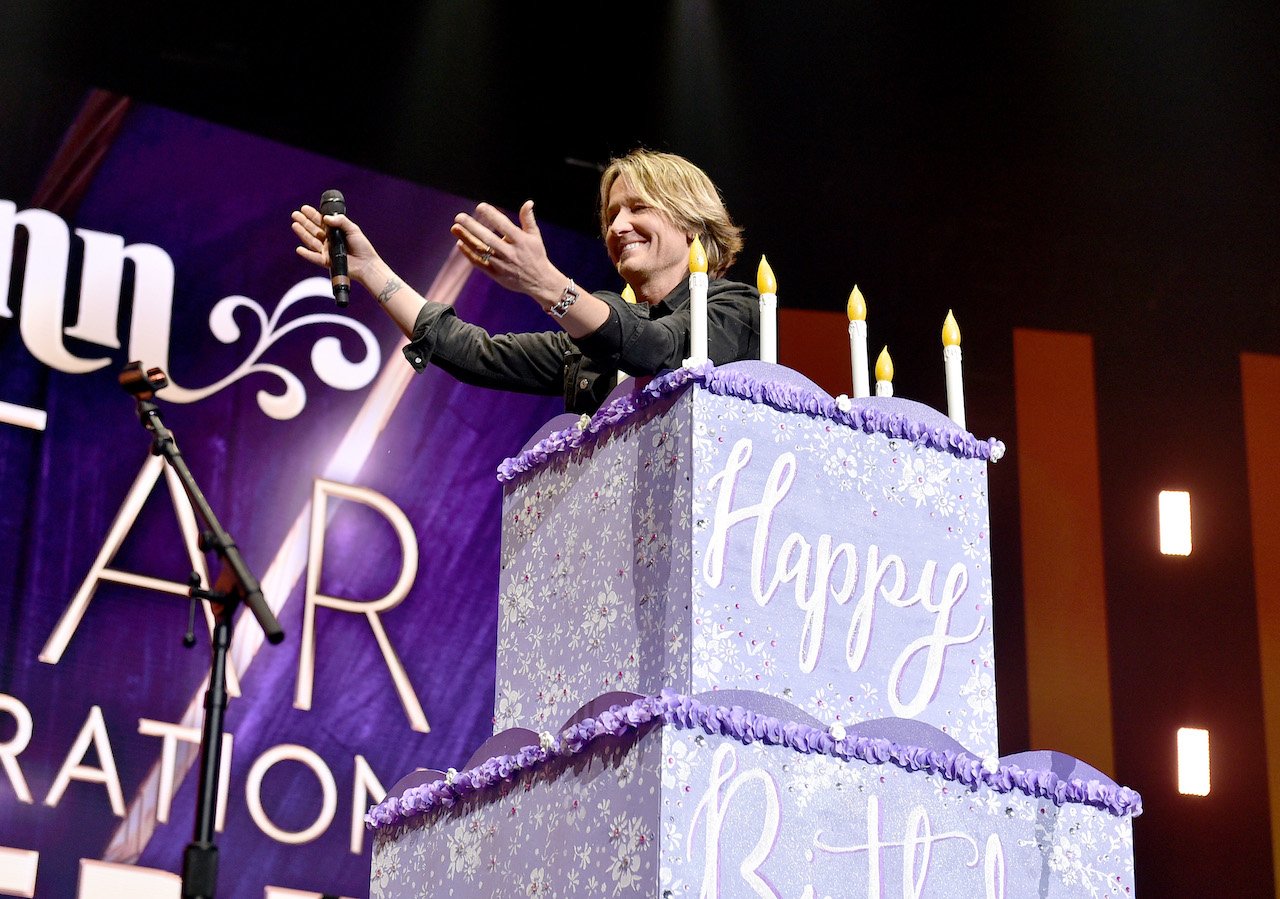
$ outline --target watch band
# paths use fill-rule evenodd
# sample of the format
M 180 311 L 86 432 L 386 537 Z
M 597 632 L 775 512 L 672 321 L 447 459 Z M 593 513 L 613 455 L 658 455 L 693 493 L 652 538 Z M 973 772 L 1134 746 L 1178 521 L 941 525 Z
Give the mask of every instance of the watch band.
M 558 302 L 548 309 L 548 313 L 557 318 L 561 318 L 565 316 L 570 308 L 576 301 L 579 295 L 579 291 L 571 278 L 568 284 L 565 288 Z

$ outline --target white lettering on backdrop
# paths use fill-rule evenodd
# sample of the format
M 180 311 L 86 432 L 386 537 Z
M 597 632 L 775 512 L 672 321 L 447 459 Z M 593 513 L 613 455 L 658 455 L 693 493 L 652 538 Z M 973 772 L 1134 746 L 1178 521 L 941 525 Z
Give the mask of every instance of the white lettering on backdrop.
M 336 816 L 336 783 L 331 766 L 313 749 L 292 744 L 276 744 L 262 751 L 252 762 L 242 792 L 231 789 L 232 756 L 236 747 L 233 733 L 224 731 L 222 766 L 219 775 L 219 804 L 214 828 L 220 833 L 225 819 L 227 798 L 243 798 L 252 820 L 262 833 L 281 844 L 294 845 L 318 838 L 330 828 Z M 43 806 L 56 811 L 72 782 L 101 785 L 117 818 L 124 815 L 122 783 L 114 760 L 120 735 L 112 741 L 100 706 L 92 706 L 47 792 Z M 285 831 L 271 821 L 264 810 L 263 792 L 278 802 L 279 790 L 268 790 L 263 786 L 268 770 L 284 762 L 299 762 L 309 768 L 314 777 L 314 789 L 309 789 L 305 778 L 288 789 L 321 807 L 315 821 L 303 831 Z M 164 768 L 156 794 L 151 797 L 147 813 L 163 823 L 169 819 L 177 784 L 179 744 L 197 745 L 201 737 L 197 729 L 153 719 L 138 718 L 138 735 L 162 739 L 161 764 Z M 9 718 L 18 725 L 18 735 L 0 743 L 0 782 L 7 781 L 21 803 L 34 805 L 31 788 L 22 770 L 20 756 L 28 748 L 33 718 L 29 707 L 17 697 L 0 692 L 0 734 L 12 729 Z M 382 801 L 387 793 L 366 757 L 356 753 L 352 759 L 352 788 L 348 822 L 350 854 L 359 855 L 363 850 L 365 833 L 363 818 L 368 806 Z M 48 767 L 35 758 L 36 777 L 49 777 Z M 64 717 L 67 710 L 41 706 L 49 716 Z M 126 747 L 124 756 L 136 755 L 145 750 L 136 744 Z M 98 759 L 98 766 L 86 763 L 91 745 Z M 0 877 L 0 895 L 4 895 Z
M 337 336 L 323 336 L 311 347 L 310 362 L 319 380 L 332 388 L 351 391 L 368 386 L 381 366 L 380 349 L 372 332 L 357 320 L 334 314 L 309 314 L 283 321 L 286 312 L 302 299 L 333 297 L 328 281 L 320 276 L 304 279 L 285 293 L 270 316 L 258 302 L 238 294 L 220 299 L 209 312 L 209 331 L 221 342 L 229 345 L 241 340 L 242 332 L 233 315 L 245 309 L 258 321 L 258 339 L 243 361 L 230 373 L 203 388 L 188 388 L 177 384 L 169 367 L 175 276 L 173 261 L 163 248 L 149 244 L 127 244 L 121 236 L 79 228 L 74 231 L 84 250 L 75 323 L 64 328 L 70 282 L 71 231 L 60 217 L 44 209 L 17 210 L 13 202 L 0 199 L 0 319 L 15 316 L 8 303 L 17 227 L 26 229 L 27 248 L 18 316 L 22 342 L 34 358 L 51 368 L 71 374 L 91 373 L 112 363 L 110 356 L 80 357 L 67 350 L 64 335 L 115 351 L 121 347 L 118 326 L 126 260 L 134 266 L 127 358 L 165 369 L 170 382 L 163 395 L 166 402 L 189 403 L 203 399 L 253 373 L 270 375 L 284 386 L 277 393 L 261 390 L 256 394 L 261 410 L 273 419 L 286 420 L 300 415 L 306 404 L 306 390 L 296 374 L 277 363 L 261 361 L 268 350 L 287 334 L 321 323 L 351 330 L 364 342 L 364 358 L 358 362 L 347 360 Z

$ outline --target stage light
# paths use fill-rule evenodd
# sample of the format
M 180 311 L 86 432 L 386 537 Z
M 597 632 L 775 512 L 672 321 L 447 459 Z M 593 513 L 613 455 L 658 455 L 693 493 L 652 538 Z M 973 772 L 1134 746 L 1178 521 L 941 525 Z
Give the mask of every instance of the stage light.
M 1159 498 L 1160 549 L 1163 554 L 1188 556 L 1192 550 L 1190 497 L 1187 491 L 1167 491 L 1160 491 Z
M 1184 795 L 1206 796 L 1210 791 L 1210 771 L 1209 734 L 1207 730 L 1196 728 L 1180 728 L 1177 733 L 1178 761 L 1178 791 Z

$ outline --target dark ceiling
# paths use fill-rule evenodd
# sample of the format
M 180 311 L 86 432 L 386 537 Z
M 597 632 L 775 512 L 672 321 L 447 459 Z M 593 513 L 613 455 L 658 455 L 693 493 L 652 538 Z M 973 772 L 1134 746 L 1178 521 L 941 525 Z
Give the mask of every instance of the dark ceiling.
M 1186 312 L 1203 312 L 1205 295 L 1188 298 L 1181 282 L 1198 277 L 1196 254 L 1225 255 L 1240 283 L 1212 291 L 1217 305 L 1275 298 L 1274 269 L 1247 271 L 1269 249 L 1280 204 L 1280 68 L 1275 51 L 1280 7 L 1175 2 L 1157 4 L 1041 3 L 1014 10 L 921 4 L 658 3 L 636 10 L 595 5 L 446 3 L 332 5 L 332 13 L 266 4 L 239 14 L 219 3 L 202 15 L 164 4 L 145 14 L 127 5 L 55 2 L 29 5 L 6 23 L 9 62 L 110 88 L 457 193 L 512 206 L 534 196 L 545 219 L 591 230 L 595 166 L 637 144 L 673 150 L 695 159 L 714 176 L 748 233 L 741 276 L 748 280 L 760 253 L 770 255 L 784 304 L 838 310 L 855 280 L 877 306 L 909 310 L 945 291 L 947 303 L 1011 304 L 1037 323 L 1114 314 L 1131 303 L 1169 303 Z M 1138 268 L 1151 273 L 1150 296 L 1121 295 L 1080 281 L 1085 259 L 1121 267 L 1100 277 L 1116 285 Z M 1076 282 L 1052 285 L 1048 297 L 1030 293 L 1046 270 Z M 1247 309 L 1232 309 L 1246 334 L 1260 323 Z

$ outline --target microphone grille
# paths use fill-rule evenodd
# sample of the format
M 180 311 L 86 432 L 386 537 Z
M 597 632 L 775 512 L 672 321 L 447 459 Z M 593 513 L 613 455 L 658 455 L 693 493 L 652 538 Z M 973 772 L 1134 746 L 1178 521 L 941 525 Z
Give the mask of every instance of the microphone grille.
M 320 212 L 324 215 L 330 215 L 345 214 L 346 209 L 343 195 L 340 191 L 334 190 L 327 190 L 322 194 L 320 204 Z

